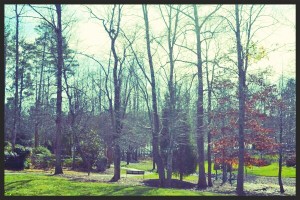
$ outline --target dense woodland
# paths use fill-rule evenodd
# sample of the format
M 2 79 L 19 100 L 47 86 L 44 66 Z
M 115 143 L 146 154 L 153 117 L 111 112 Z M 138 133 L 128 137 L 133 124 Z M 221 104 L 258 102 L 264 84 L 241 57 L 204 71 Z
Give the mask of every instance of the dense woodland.
M 198 189 L 204 189 L 213 185 L 212 174 L 215 169 L 223 169 L 222 179 L 225 183 L 228 179 L 227 171 L 237 170 L 237 195 L 244 195 L 244 174 L 245 166 L 268 166 L 267 157 L 276 157 L 279 166 L 278 180 L 282 194 L 284 189 L 281 179 L 281 167 L 295 158 L 296 133 L 295 126 L 296 110 L 295 71 L 287 73 L 290 64 L 295 69 L 295 58 L 286 61 L 287 66 L 281 66 L 280 75 L 275 69 L 279 65 L 269 58 L 274 52 L 295 54 L 295 44 L 280 44 L 281 38 L 267 40 L 276 32 L 278 25 L 284 22 L 286 29 L 295 31 L 295 25 L 282 15 L 273 15 L 272 10 L 274 5 L 236 5 L 80 5 L 76 8 L 84 11 L 85 15 L 77 15 L 71 5 L 50 5 L 12 4 L 5 6 L 4 49 L 5 73 L 5 155 L 9 158 L 9 152 L 21 146 L 32 149 L 34 156 L 31 161 L 33 166 L 39 167 L 38 156 L 48 149 L 51 153 L 45 167 L 55 167 L 55 174 L 61 174 L 67 160 L 73 169 L 80 168 L 89 173 L 94 170 L 102 171 L 113 166 L 114 174 L 111 180 L 117 182 L 120 178 L 120 161 L 135 162 L 146 157 L 153 159 L 153 169 L 159 173 L 160 187 L 170 187 L 173 172 L 179 172 L 181 181 L 184 175 L 194 173 L 198 165 Z M 80 19 L 85 18 L 97 25 L 103 50 L 92 52 L 78 40 L 75 46 L 76 35 L 74 29 L 80 29 Z M 208 171 L 204 167 L 204 161 L 208 161 Z M 34 21 L 31 25 L 28 20 Z

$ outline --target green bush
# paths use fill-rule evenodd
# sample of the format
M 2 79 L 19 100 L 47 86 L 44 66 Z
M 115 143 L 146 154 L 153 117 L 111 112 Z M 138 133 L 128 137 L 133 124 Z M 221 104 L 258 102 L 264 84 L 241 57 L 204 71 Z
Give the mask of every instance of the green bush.
M 72 167 L 73 159 L 71 158 L 67 158 L 69 159 L 64 159 L 63 164 L 64 167 Z
M 48 148 L 41 146 L 39 146 L 37 147 L 32 150 L 32 154 L 36 154 L 34 155 L 39 154 L 41 154 L 45 156 L 49 156 L 50 157 L 52 155 L 49 149 L 46 149 Z
M 30 169 L 31 165 L 31 160 L 28 156 L 28 159 L 27 157 L 24 163 L 24 168 L 26 169 Z
M 30 155 L 31 153 L 31 148 L 29 147 L 25 147 L 19 144 L 15 145 L 15 147 L 14 151 L 11 151 L 10 145 L 11 144 L 7 142 L 5 146 L 6 147 L 4 153 L 4 162 L 5 160 L 4 167 L 5 169 L 16 170 L 22 170 L 25 168 L 31 167 L 28 161 L 28 160 L 26 161 Z
M 32 149 L 29 147 L 25 147 L 21 145 L 17 144 L 15 146 L 14 152 L 15 152 L 19 155 L 25 158 L 26 157 L 30 156 Z
M 53 167 L 55 164 L 55 160 L 54 155 L 52 155 L 50 151 L 45 147 L 41 146 L 38 147 L 33 149 L 31 159 L 31 163 L 34 167 L 35 168 L 41 169 L 45 169 Z
M 181 145 L 179 146 L 181 147 L 175 150 L 174 149 L 173 160 L 173 171 L 178 174 L 182 176 L 185 176 L 193 173 L 196 171 L 197 161 L 197 156 L 195 151 L 192 145 L 188 143 L 189 144 Z
M 291 155 L 293 156 L 289 156 L 286 160 L 286 166 L 289 167 L 296 166 L 296 155 Z
M 4 151 L 6 151 L 11 152 L 12 150 L 12 144 L 10 142 L 6 141 L 4 143 Z
M 84 168 L 84 164 L 81 158 L 77 157 L 75 158 L 74 167 L 75 169 L 79 169 Z M 68 159 L 64 159 L 63 164 L 64 167 L 67 167 L 72 168 L 73 166 L 72 167 L 73 163 L 73 158 L 66 158 Z
M 98 158 L 95 163 L 96 167 L 96 171 L 99 172 L 104 172 L 107 168 L 108 159 L 104 156 L 102 156 Z
M 75 158 L 74 168 L 79 169 L 84 168 L 84 164 L 82 158 Z

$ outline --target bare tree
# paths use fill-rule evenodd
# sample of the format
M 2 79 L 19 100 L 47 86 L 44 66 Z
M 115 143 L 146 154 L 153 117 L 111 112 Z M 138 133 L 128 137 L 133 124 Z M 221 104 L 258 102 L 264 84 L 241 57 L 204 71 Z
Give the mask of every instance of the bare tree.
M 240 13 L 240 6 L 236 4 L 235 7 L 235 29 L 230 21 L 228 21 L 229 25 L 234 32 L 236 37 L 237 62 L 239 82 L 238 92 L 239 106 L 239 117 L 238 121 L 239 127 L 239 152 L 238 161 L 239 159 L 237 182 L 237 186 L 236 190 L 238 195 L 245 195 L 244 190 L 244 155 L 245 151 L 244 142 L 245 113 L 246 89 L 246 75 L 249 63 L 249 59 L 250 43 L 252 39 L 255 32 L 262 27 L 261 27 L 253 31 L 253 25 L 257 20 L 264 6 L 258 6 L 256 10 L 254 5 L 250 6 L 248 17 L 245 24 L 246 26 L 246 40 L 245 45 L 242 44 L 241 37 L 241 28 L 242 24 L 240 18 L 243 13 L 244 12 Z M 245 9 L 242 10 L 246 13 Z
M 56 73 L 57 89 L 56 95 L 57 93 L 56 106 L 56 143 L 55 158 L 56 156 L 55 170 L 54 174 L 61 174 L 63 173 L 61 163 L 61 149 L 62 127 L 62 79 L 63 57 L 62 26 L 62 22 L 61 18 L 62 14 L 61 5 L 59 4 L 55 4 L 56 18 L 56 22 L 55 24 L 54 16 L 52 16 L 52 20 L 49 20 L 37 10 L 34 6 L 30 5 L 31 8 L 44 20 L 54 29 L 56 34 L 57 40 L 56 46 L 57 52 L 57 69 Z M 50 6 L 48 9 L 51 10 Z
M 42 83 L 44 80 L 43 76 L 44 72 L 45 59 L 46 49 L 46 44 L 47 34 L 46 32 L 44 33 L 43 44 L 42 59 L 41 64 L 41 68 L 39 78 L 39 84 L 36 84 L 36 87 L 38 87 L 38 89 L 36 89 L 36 94 L 35 111 L 36 116 L 34 132 L 34 146 L 35 148 L 39 146 L 39 128 L 40 120 L 39 116 L 40 112 L 41 101 Z
M 201 32 L 202 28 L 209 18 L 219 10 L 221 6 L 219 5 L 215 7 L 212 12 L 205 16 L 202 21 L 199 21 L 199 18 L 197 5 L 192 5 L 193 13 L 192 15 L 187 9 L 191 8 L 191 6 L 185 7 L 187 8 L 179 11 L 190 19 L 193 23 L 194 31 L 196 39 L 196 51 L 187 47 L 183 47 L 194 53 L 197 57 L 197 63 L 186 61 L 186 63 L 195 64 L 197 67 L 197 75 L 198 79 L 197 94 L 198 95 L 197 102 L 197 126 L 196 133 L 198 153 L 199 174 L 198 181 L 198 188 L 203 189 L 207 187 L 205 172 L 204 163 L 205 159 L 204 154 L 204 127 L 203 118 L 204 114 L 203 101 L 203 75 L 202 68 L 203 63 L 201 42 L 202 44 Z
M 211 151 L 211 137 L 212 139 L 211 132 L 212 112 L 212 97 L 213 87 L 215 72 L 215 68 L 217 61 L 217 59 L 218 53 L 217 51 L 215 57 L 213 61 L 211 61 L 212 65 L 211 74 L 210 76 L 209 70 L 208 63 L 210 63 L 208 59 L 208 51 L 212 42 L 205 40 L 206 49 L 205 54 L 206 63 L 205 61 L 206 70 L 207 90 L 208 97 L 207 100 L 207 117 L 208 121 L 207 128 L 208 126 L 207 135 L 207 150 L 208 170 L 208 186 L 211 187 L 212 187 L 212 177 L 211 172 L 212 168 Z M 220 48 L 218 48 L 218 51 L 219 51 Z
M 20 116 L 19 115 L 18 102 L 19 92 L 18 94 L 19 78 L 19 19 L 18 6 L 16 3 L 15 7 L 16 21 L 16 34 L 15 39 L 16 37 L 15 44 L 15 56 L 16 60 L 15 69 L 15 88 L 14 107 L 14 116 L 13 125 L 13 129 L 12 134 L 13 132 L 12 143 L 12 149 L 14 149 L 16 140 L 17 133 L 18 127 L 17 129 L 17 125 L 19 121 Z
M 20 18 L 25 5 L 22 5 L 21 9 L 19 10 L 18 11 L 18 6 L 16 3 L 15 8 L 16 25 L 15 42 L 15 80 L 14 82 L 15 86 L 14 105 L 14 115 L 12 135 L 12 149 L 14 149 L 16 141 L 17 135 L 18 130 L 19 132 L 20 126 L 21 114 L 21 110 L 20 106 L 22 101 L 20 97 L 21 92 L 21 90 L 19 95 L 19 84 L 20 74 L 23 74 L 22 70 L 20 73 L 19 52 L 19 30 Z
M 280 193 L 284 193 L 285 191 L 283 187 L 282 176 L 282 164 L 283 150 L 282 146 L 283 142 L 283 110 L 282 105 L 277 106 L 279 107 L 279 145 L 280 143 L 279 151 L 279 155 L 278 164 L 279 168 L 278 173 L 278 181 L 280 189 Z M 283 97 L 282 93 L 283 85 L 283 76 L 282 74 L 281 81 L 280 94 L 280 98 L 282 101 Z
M 62 37 L 62 33 L 61 14 L 62 14 L 61 10 L 61 6 L 60 4 L 56 4 L 57 22 L 57 26 L 55 30 L 57 35 L 57 62 L 58 60 L 57 67 L 57 93 L 56 112 L 57 116 L 56 117 L 56 159 L 55 170 L 54 174 L 61 174 L 63 173 L 61 163 L 61 148 L 62 128 L 62 78 L 63 58 L 63 50 Z
M 110 181 L 118 181 L 120 178 L 120 162 L 121 152 L 119 143 L 121 132 L 122 127 L 121 122 L 121 92 L 122 78 L 121 80 L 122 66 L 126 57 L 124 56 L 122 60 L 118 57 L 116 49 L 116 40 L 120 32 L 120 25 L 121 19 L 122 5 L 113 5 L 111 16 L 109 20 L 109 24 L 103 19 L 100 18 L 95 15 L 89 7 L 88 9 L 91 15 L 95 18 L 103 22 L 103 26 L 109 37 L 111 41 L 111 51 L 113 55 L 114 62 L 113 69 L 114 96 L 114 113 L 113 117 L 114 127 L 113 139 L 114 157 L 114 175 Z M 124 49 L 124 55 L 125 55 L 126 49 Z
M 159 173 L 160 186 L 163 187 L 165 186 L 165 177 L 164 166 L 163 161 L 160 154 L 159 145 L 159 119 L 157 105 L 157 100 L 156 87 L 155 78 L 154 67 L 152 59 L 152 55 L 151 51 L 150 42 L 149 27 L 148 12 L 147 5 L 142 5 L 143 12 L 145 24 L 146 33 L 147 51 L 150 70 L 151 76 L 151 81 L 150 81 L 152 92 L 152 104 L 153 120 L 153 124 L 154 128 L 152 134 L 153 155 L 155 163 L 157 164 L 158 173 Z
M 176 103 L 175 96 L 174 70 L 175 65 L 174 50 L 175 43 L 178 38 L 178 29 L 179 15 L 180 5 L 174 10 L 173 10 L 171 6 L 165 6 L 168 13 L 166 18 L 162 10 L 161 6 L 159 6 L 160 11 L 164 22 L 168 30 L 167 31 L 168 55 L 170 67 L 169 76 L 167 77 L 168 81 L 168 85 L 169 99 L 168 103 L 169 111 L 168 119 L 169 121 L 169 125 L 167 155 L 166 170 L 167 168 L 167 176 L 166 187 L 171 187 L 172 169 L 172 164 L 173 154 L 175 143 L 176 137 L 175 132 L 175 107 Z M 174 16 L 172 12 L 175 11 Z M 172 19 L 175 17 L 175 20 Z

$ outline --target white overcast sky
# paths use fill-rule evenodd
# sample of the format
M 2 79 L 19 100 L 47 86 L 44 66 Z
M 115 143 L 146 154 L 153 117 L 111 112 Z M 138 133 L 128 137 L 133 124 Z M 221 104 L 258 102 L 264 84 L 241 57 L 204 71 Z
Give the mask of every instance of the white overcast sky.
M 286 44 L 286 48 L 281 48 L 279 51 L 273 52 L 268 55 L 268 59 L 265 59 L 259 63 L 260 67 L 265 66 L 273 66 L 274 78 L 280 76 L 282 69 L 286 76 L 296 77 L 295 71 L 296 69 L 296 46 L 295 42 L 296 38 L 296 10 L 295 5 L 272 5 L 274 4 L 265 6 L 266 11 L 280 19 L 279 23 L 275 26 L 268 28 L 265 32 L 261 32 L 262 45 L 266 48 L 272 48 L 276 45 L 281 46 Z M 71 47 L 85 53 L 93 54 L 97 57 L 109 52 L 110 42 L 106 32 L 105 32 L 101 22 L 94 19 L 90 19 L 90 15 L 85 7 L 86 6 L 97 7 L 95 10 L 96 14 L 103 15 L 105 18 L 105 12 L 107 12 L 105 5 L 68 5 L 64 8 L 67 13 L 63 13 L 63 15 L 68 15 L 74 13 L 78 21 L 71 31 L 72 34 L 70 44 Z M 143 23 L 141 5 L 126 5 L 124 8 L 124 12 L 125 16 L 122 19 L 121 26 L 126 26 L 128 30 L 138 28 L 136 24 L 138 20 Z M 27 18 L 23 18 L 22 23 L 21 36 L 33 40 L 35 36 L 33 27 L 37 24 L 37 20 Z M 150 8 L 149 19 L 151 22 L 151 30 L 157 33 L 164 27 L 158 14 L 154 13 L 155 9 Z M 5 5 L 5 17 L 11 17 L 15 14 L 11 11 L 14 7 L 14 5 Z M 32 15 L 29 10 L 25 15 Z M 14 19 L 12 19 L 10 23 L 14 23 Z M 288 53 L 287 49 L 291 49 Z M 265 38 L 267 34 L 269 37 Z

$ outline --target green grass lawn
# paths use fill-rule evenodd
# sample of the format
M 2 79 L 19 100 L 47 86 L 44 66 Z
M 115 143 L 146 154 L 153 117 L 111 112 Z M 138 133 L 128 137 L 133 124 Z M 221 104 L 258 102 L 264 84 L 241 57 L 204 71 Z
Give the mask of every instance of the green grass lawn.
M 149 171 L 151 171 L 153 167 L 153 165 L 152 160 L 141 160 L 137 163 L 129 163 L 129 165 L 127 165 L 127 163 L 123 161 L 121 161 L 121 167 L 132 168 L 140 170 Z
M 247 174 L 255 175 L 260 176 L 267 176 L 274 177 L 278 176 L 278 164 L 279 163 L 275 162 L 270 165 L 262 167 L 258 167 L 254 166 L 251 168 L 247 168 Z M 128 165 L 126 165 L 126 162 L 121 161 L 121 166 L 124 167 L 132 168 L 141 170 L 148 171 L 152 170 L 152 160 L 144 160 L 137 163 L 131 163 Z M 282 171 L 282 177 L 287 178 L 289 177 L 294 178 L 296 177 L 296 168 L 283 166 Z M 145 178 L 158 178 L 158 174 L 148 174 L 150 175 L 145 175 Z M 185 180 L 194 180 L 196 176 L 188 176 L 183 179 Z M 207 161 L 205 161 L 205 170 L 207 173 L 208 166 Z M 222 170 L 218 170 L 218 174 L 222 174 Z M 212 169 L 214 168 L 214 164 L 212 162 Z M 215 173 L 215 170 L 212 170 L 212 173 Z M 198 168 L 197 166 L 197 170 L 198 172 Z M 125 171 L 124 169 L 124 173 L 126 173 Z
M 46 175 L 42 172 L 29 172 L 15 174 L 5 173 L 4 190 L 5 188 L 5 196 L 82 196 L 125 196 L 173 196 L 171 195 L 180 196 L 210 196 L 221 195 L 216 193 L 194 191 L 174 189 L 155 188 L 142 186 L 126 186 L 115 183 L 87 182 L 81 182 L 70 180 L 66 178 L 56 176 Z M 268 166 L 247 168 L 247 174 L 262 176 L 272 176 L 276 177 L 278 174 L 278 163 L 273 163 Z M 121 166 L 131 168 L 148 171 L 148 172 L 152 170 L 152 160 L 146 160 L 138 163 L 131 163 L 127 166 L 125 162 L 121 162 Z M 289 177 L 296 178 L 296 168 L 283 166 L 282 173 L 283 178 Z M 144 179 L 158 179 L 158 174 L 154 172 L 145 174 Z M 198 176 L 191 175 L 184 177 L 184 181 L 194 181 L 198 179 Z M 126 170 L 121 168 L 121 174 L 126 175 Z M 217 170 L 220 175 L 222 170 Z M 178 178 L 175 173 L 173 178 Z M 207 161 L 205 164 L 207 170 Z M 143 176 L 139 177 L 143 179 Z
M 142 186 L 124 186 L 117 183 L 84 182 L 79 182 L 60 177 L 49 175 L 40 174 L 32 173 L 27 173 L 13 174 L 5 173 L 5 179 L 4 184 L 5 196 L 220 196 L 220 194 L 208 192 L 193 191 L 176 189 L 171 189 L 157 188 Z
M 272 164 L 267 166 L 261 167 L 254 167 L 249 169 L 248 167 L 247 169 L 247 174 L 250 174 L 260 176 L 264 176 L 277 177 L 278 175 L 278 163 L 272 163 Z M 290 177 L 291 178 L 296 178 L 296 168 L 292 167 L 288 167 L 284 166 L 282 168 L 282 177 L 286 178 Z

